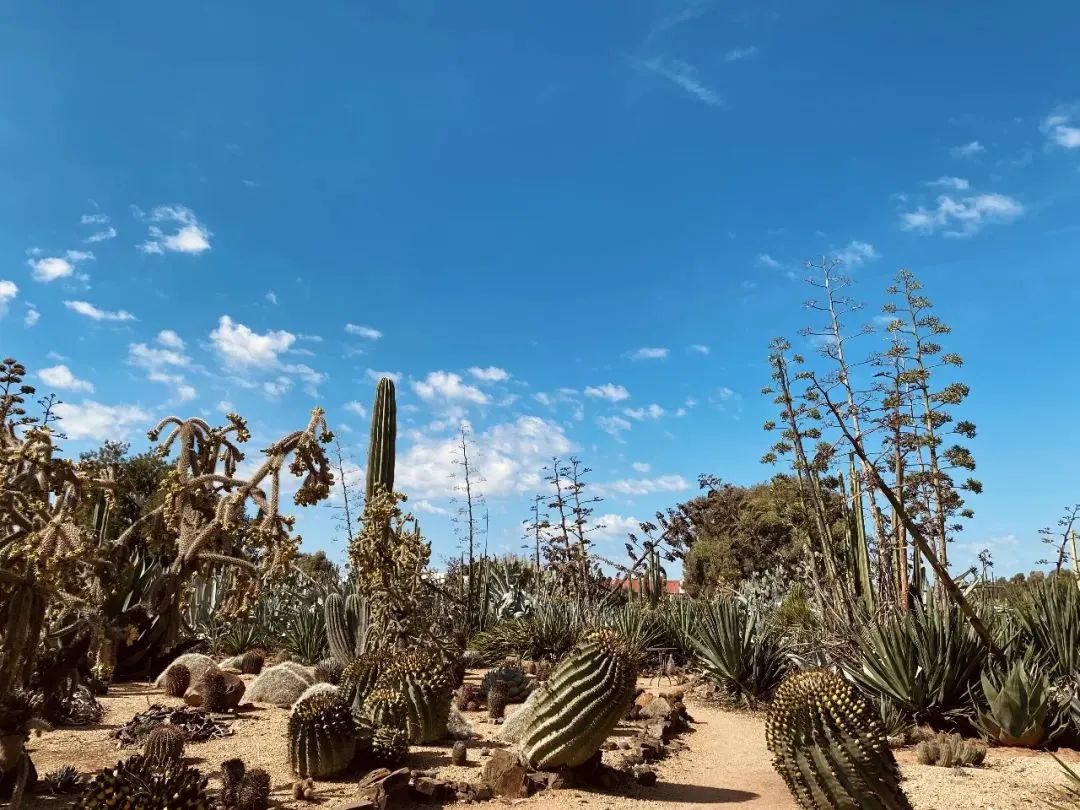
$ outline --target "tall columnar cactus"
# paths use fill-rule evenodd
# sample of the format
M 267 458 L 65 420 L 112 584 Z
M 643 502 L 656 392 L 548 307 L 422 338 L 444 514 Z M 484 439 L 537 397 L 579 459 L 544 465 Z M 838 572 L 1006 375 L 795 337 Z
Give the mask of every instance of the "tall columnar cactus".
M 800 805 L 808 810 L 831 810 L 835 808 L 863 808 L 867 810 L 911 810 L 911 805 L 899 785 L 900 775 L 896 761 L 888 746 L 885 733 L 869 703 L 840 675 L 825 669 L 810 669 L 790 674 L 780 685 L 769 708 L 766 730 L 767 745 L 774 757 L 773 764 Z
M 388 493 L 393 491 L 395 467 L 396 439 L 396 410 L 395 387 L 393 380 L 385 377 L 378 382 L 372 417 L 368 458 L 366 486 L 366 497 L 369 502 L 379 490 Z
M 320 779 L 340 773 L 350 765 L 356 752 L 358 730 L 349 707 L 337 694 L 322 692 L 310 696 L 299 702 L 293 707 L 288 724 L 288 736 L 290 763 L 293 770 L 299 776 Z
M 324 603 L 324 611 L 327 640 L 332 658 L 344 666 L 365 651 L 370 617 L 368 602 L 356 593 L 345 597 L 335 593 L 328 595 Z
M 545 769 L 581 765 L 594 754 L 624 715 L 634 695 L 639 662 L 637 651 L 619 634 L 609 629 L 590 633 L 559 665 L 550 677 L 504 725 L 500 737 L 519 746 L 523 760 L 532 767 Z
M 387 666 L 363 706 L 363 714 L 376 726 L 387 726 L 401 728 L 406 732 L 409 742 L 415 744 L 437 741 L 446 735 L 452 696 L 451 682 L 446 666 L 440 657 L 421 650 L 413 650 L 401 656 Z

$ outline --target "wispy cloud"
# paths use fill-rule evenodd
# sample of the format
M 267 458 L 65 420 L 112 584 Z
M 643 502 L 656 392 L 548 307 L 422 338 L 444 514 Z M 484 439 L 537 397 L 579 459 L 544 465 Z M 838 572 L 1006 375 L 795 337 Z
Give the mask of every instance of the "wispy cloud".
M 689 351 L 703 355 L 708 355 L 710 352 L 710 348 L 708 345 L 700 344 L 691 344 L 688 348 Z
M 629 398 L 631 393 L 623 386 L 611 383 L 607 383 L 599 386 L 590 386 L 585 389 L 584 393 L 586 397 L 606 400 L 612 402 L 619 402 Z
M 266 301 L 273 305 L 278 305 L 278 299 L 276 293 L 271 290 L 265 293 L 264 297 Z
M 1077 105 L 1070 105 L 1057 108 L 1045 118 L 1040 127 L 1042 131 L 1052 145 L 1068 149 L 1080 148 L 1080 127 L 1074 125 L 1073 120 L 1077 111 Z
M 70 300 L 64 300 L 64 306 L 70 310 L 96 321 L 124 322 L 137 320 L 134 315 L 124 310 L 112 311 L 103 310 L 86 301 Z
M 503 369 L 495 366 L 481 367 L 474 366 L 469 369 L 469 372 L 473 377 L 482 382 L 495 383 L 504 382 L 510 379 L 510 374 Z
M 960 198 L 944 195 L 939 196 L 933 208 L 919 206 L 917 210 L 901 213 L 901 226 L 903 230 L 927 234 L 942 232 L 944 236 L 963 238 L 972 236 L 977 233 L 987 224 L 1006 224 L 1016 220 L 1024 214 L 1024 206 L 1014 198 L 998 193 L 985 193 Z
M 940 188 L 946 188 L 958 191 L 965 191 L 969 189 L 970 185 L 969 181 L 963 178 L 952 176 L 941 176 L 935 180 L 926 182 L 927 187 Z
M 596 419 L 596 425 L 603 431 L 609 434 L 618 440 L 623 442 L 622 433 L 631 429 L 632 426 L 630 422 L 619 416 L 601 416 Z
M 950 152 L 954 157 L 965 158 L 973 158 L 985 152 L 986 148 L 977 140 L 972 141 L 952 148 Z
M 636 421 L 657 420 L 663 417 L 666 412 L 664 408 L 657 403 L 653 403 L 643 408 L 630 408 L 624 409 L 623 414 Z
M 428 402 L 439 401 L 446 403 L 458 403 L 487 404 L 490 400 L 487 394 L 474 386 L 469 385 L 462 380 L 461 376 L 455 373 L 440 370 L 429 373 L 424 380 L 412 382 L 413 389 L 420 398 Z
M 369 340 L 377 340 L 382 338 L 383 333 L 379 330 L 369 326 L 347 323 L 345 326 L 346 333 Z
M 16 298 L 19 288 L 13 281 L 7 280 L 0 280 L 0 318 L 6 314 L 10 302 Z
M 669 59 L 661 57 L 655 57 L 640 62 L 641 67 L 675 85 L 697 100 L 709 106 L 723 108 L 726 104 L 719 93 L 706 84 L 695 67 L 684 61 L 677 59 Z
M 693 487 L 682 475 L 663 475 L 653 478 L 623 479 L 594 485 L 594 489 L 598 494 L 605 493 L 611 493 L 629 496 L 643 496 L 661 492 L 675 492 L 687 490 Z
M 669 349 L 664 347 L 642 347 L 628 353 L 627 357 L 633 361 L 638 361 L 656 359 L 664 359 L 668 357 L 669 353 Z
M 768 253 L 762 253 L 757 256 L 755 261 L 758 266 L 765 267 L 771 269 L 778 269 L 783 265 Z
M 41 316 L 39 311 L 33 304 L 27 304 L 27 310 L 24 316 L 23 322 L 25 327 L 30 328 L 36 325 L 39 321 Z M 1 288 L 4 282 L 0 282 L 0 286 Z M 0 293 L 0 297 L 2 297 L 2 293 Z M 2 315 L 2 311 L 0 311 L 0 315 Z
M 873 245 L 866 241 L 853 240 L 846 247 L 839 251 L 835 252 L 834 258 L 841 262 L 848 267 L 855 267 L 878 258 L 879 255 Z
M 148 230 L 148 240 L 137 246 L 139 251 L 147 254 L 160 255 L 166 252 L 176 252 L 197 255 L 209 250 L 211 233 L 197 218 L 193 211 L 185 206 L 175 205 L 162 205 L 154 208 L 148 215 L 136 208 L 134 212 L 137 218 L 150 223 Z M 163 225 L 175 230 L 170 233 L 164 232 Z
M 758 46 L 748 46 L 746 47 L 740 47 L 730 50 L 726 53 L 724 58 L 726 62 L 734 62 L 746 59 L 755 56 L 759 51 Z
M 94 393 L 94 385 L 88 380 L 79 379 L 65 364 L 42 368 L 38 375 L 45 384 L 55 389 L 90 393 Z
M 27 262 L 32 271 L 32 278 L 38 282 L 47 283 L 64 278 L 73 277 L 78 264 L 96 258 L 91 251 L 68 250 L 63 256 L 40 256 L 40 251 L 35 249 L 30 251 L 31 255 Z
M 672 13 L 661 16 L 651 27 L 646 37 L 645 44 L 649 43 L 664 33 L 685 23 L 701 17 L 709 11 L 713 4 L 712 0 L 690 0 Z
M 117 231 L 114 226 L 109 226 L 103 230 L 94 232 L 84 240 L 87 243 L 96 243 L 109 240 L 115 238 L 117 235 Z

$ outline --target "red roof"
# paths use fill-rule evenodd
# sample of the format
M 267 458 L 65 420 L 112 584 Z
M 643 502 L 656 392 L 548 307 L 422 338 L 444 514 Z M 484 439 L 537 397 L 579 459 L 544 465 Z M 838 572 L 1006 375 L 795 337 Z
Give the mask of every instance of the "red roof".
M 636 578 L 632 580 L 616 579 L 609 580 L 609 587 L 620 587 L 623 589 L 630 589 L 634 594 L 641 593 L 642 587 L 642 581 Z M 665 580 L 665 593 L 668 595 L 680 595 L 683 593 L 681 580 Z

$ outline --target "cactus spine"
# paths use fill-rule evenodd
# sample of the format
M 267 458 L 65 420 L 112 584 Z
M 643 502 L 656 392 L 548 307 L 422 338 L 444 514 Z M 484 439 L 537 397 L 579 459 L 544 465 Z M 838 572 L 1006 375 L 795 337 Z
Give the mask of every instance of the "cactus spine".
M 335 694 L 323 692 L 313 695 L 297 703 L 290 714 L 288 726 L 289 756 L 292 769 L 299 776 L 320 779 L 340 773 L 350 765 L 355 755 L 358 731 L 349 706 Z
M 147 761 L 161 767 L 167 767 L 178 763 L 182 760 L 185 744 L 185 735 L 178 727 L 170 725 L 160 725 L 151 732 L 144 747 L 144 755 Z
M 369 502 L 378 491 L 389 493 L 393 491 L 395 467 L 396 437 L 396 410 L 395 387 L 393 379 L 383 377 L 378 383 L 372 415 L 366 482 L 366 497 Z
M 639 660 L 635 652 L 619 634 L 609 630 L 602 630 L 591 634 L 559 664 L 549 679 L 504 725 L 501 738 L 519 744 L 523 762 L 534 768 L 574 767 L 583 764 L 597 751 L 625 713 L 634 695 Z
M 782 682 L 769 709 L 766 730 L 767 746 L 774 756 L 773 764 L 800 806 L 809 810 L 830 810 L 834 808 L 864 808 L 868 810 L 911 810 L 911 805 L 899 785 L 900 775 L 896 761 L 887 743 L 886 735 L 872 708 L 843 677 L 824 668 L 795 672 Z
M 368 602 L 356 594 L 350 594 L 347 598 L 337 593 L 328 595 L 324 603 L 325 626 L 331 657 L 344 666 L 365 651 L 370 617 Z

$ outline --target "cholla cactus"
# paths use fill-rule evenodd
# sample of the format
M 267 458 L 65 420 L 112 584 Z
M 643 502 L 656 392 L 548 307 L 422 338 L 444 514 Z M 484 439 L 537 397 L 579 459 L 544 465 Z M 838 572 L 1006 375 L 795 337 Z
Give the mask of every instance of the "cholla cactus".
M 767 745 L 774 757 L 773 764 L 800 805 L 808 810 L 828 810 L 845 807 L 873 810 L 911 810 L 911 806 L 899 785 L 899 769 L 873 709 L 843 677 L 827 669 L 811 669 L 790 674 L 780 685 L 769 708 L 766 730 Z
M 519 745 L 523 760 L 532 767 L 541 768 L 572 767 L 583 764 L 595 753 L 623 716 L 633 698 L 639 663 L 637 651 L 619 634 L 609 630 L 602 630 L 590 634 L 559 664 L 550 677 L 504 725 L 499 737 Z
M 290 714 L 288 726 L 288 738 L 290 763 L 294 772 L 300 776 L 320 779 L 338 774 L 349 766 L 355 756 L 358 730 L 349 707 L 336 695 L 323 692 L 311 696 L 297 703 Z

